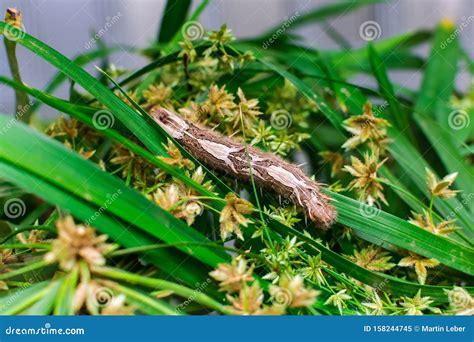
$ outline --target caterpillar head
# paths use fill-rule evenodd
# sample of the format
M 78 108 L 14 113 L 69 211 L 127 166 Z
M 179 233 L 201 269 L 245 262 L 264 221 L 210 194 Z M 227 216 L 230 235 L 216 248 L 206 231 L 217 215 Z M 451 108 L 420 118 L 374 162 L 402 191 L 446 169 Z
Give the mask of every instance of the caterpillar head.
M 154 107 L 150 112 L 150 116 L 169 134 L 175 139 L 180 139 L 184 136 L 185 132 L 190 126 L 181 118 L 177 115 L 163 108 L 159 107 Z

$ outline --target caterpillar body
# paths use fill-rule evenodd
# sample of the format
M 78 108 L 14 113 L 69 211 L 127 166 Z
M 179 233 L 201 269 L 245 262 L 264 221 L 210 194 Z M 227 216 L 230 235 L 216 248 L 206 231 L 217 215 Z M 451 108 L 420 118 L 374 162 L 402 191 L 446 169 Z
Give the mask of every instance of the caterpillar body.
M 304 174 L 300 168 L 273 155 L 262 151 L 252 146 L 246 146 L 230 138 L 221 135 L 215 131 L 197 126 L 172 112 L 160 107 L 155 107 L 150 112 L 150 116 L 191 154 L 202 163 L 211 168 L 228 174 L 240 180 L 249 181 L 252 177 L 258 187 L 273 191 L 293 201 L 293 203 L 305 211 L 306 215 L 318 226 L 322 228 L 327 228 L 335 221 L 336 211 L 329 203 L 330 198 L 321 193 L 319 185 Z

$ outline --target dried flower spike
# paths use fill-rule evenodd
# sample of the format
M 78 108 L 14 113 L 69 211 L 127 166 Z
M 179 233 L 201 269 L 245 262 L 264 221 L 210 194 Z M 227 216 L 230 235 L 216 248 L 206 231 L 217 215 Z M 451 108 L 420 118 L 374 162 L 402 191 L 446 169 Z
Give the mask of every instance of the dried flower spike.
M 21 29 L 22 23 L 22 15 L 20 11 L 14 8 L 8 8 L 6 11 L 5 18 L 5 22 L 10 25 L 14 26 L 17 28 Z
M 404 308 L 405 315 L 424 315 L 423 311 L 427 310 L 433 313 L 441 313 L 440 309 L 435 307 L 431 307 L 431 305 L 434 301 L 429 298 L 431 297 L 422 297 L 421 294 L 421 288 L 413 298 L 406 297 L 402 297 L 402 301 L 400 305 Z
M 270 285 L 270 293 L 275 304 L 282 305 L 294 308 L 299 307 L 305 307 L 313 305 L 320 292 L 310 288 L 305 288 L 303 278 L 298 275 L 294 277 L 284 276 L 280 277 L 279 286 Z
M 386 252 L 379 248 L 370 245 L 370 246 L 359 251 L 354 251 L 354 255 L 349 258 L 356 263 L 356 264 L 369 270 L 383 272 L 389 270 L 396 265 L 393 263 L 389 262 L 392 257 Z
M 439 235 L 446 236 L 451 233 L 455 231 L 462 229 L 454 224 L 455 220 L 450 220 L 442 221 L 438 224 L 435 224 L 431 216 L 423 209 L 423 214 L 419 214 L 413 213 L 413 218 L 410 219 L 409 222 L 431 232 L 434 234 Z
M 238 315 L 280 315 L 284 313 L 283 307 L 279 306 L 263 306 L 263 301 L 264 297 L 262 289 L 260 287 L 258 282 L 254 282 L 251 286 L 247 285 L 242 288 L 239 292 L 238 298 L 228 295 L 227 296 L 228 301 L 232 304 L 231 310 Z
M 218 265 L 217 269 L 209 273 L 211 277 L 219 281 L 220 290 L 225 291 L 229 293 L 237 292 L 241 290 L 246 283 L 253 280 L 252 274 L 254 266 L 248 267 L 247 262 L 243 257 L 239 256 L 239 257 L 233 259 L 231 264 L 227 264 L 223 263 Z
M 240 225 L 246 227 L 250 220 L 245 217 L 244 214 L 251 214 L 254 210 L 253 205 L 249 202 L 243 199 L 239 198 L 233 193 L 226 194 L 226 205 L 222 210 L 220 216 L 220 225 L 221 237 L 224 241 L 231 233 L 235 233 L 238 238 L 243 240 L 243 236 L 240 229 Z
M 442 198 L 447 199 L 455 197 L 459 190 L 453 190 L 449 189 L 455 180 L 458 174 L 457 172 L 450 174 L 446 176 L 441 180 L 437 180 L 437 179 L 433 172 L 426 167 L 426 182 L 428 190 L 432 196 L 438 197 Z
M 174 165 L 180 168 L 193 169 L 194 167 L 194 163 L 190 160 L 183 157 L 181 152 L 169 138 L 167 141 L 167 145 L 165 145 L 165 148 L 170 157 L 165 157 L 159 156 L 158 158 L 166 163 L 170 165 Z
M 82 225 L 76 225 L 71 216 L 67 216 L 57 221 L 58 238 L 53 241 L 51 251 L 45 255 L 45 259 L 49 262 L 59 262 L 61 268 L 67 271 L 72 269 L 77 264 L 79 260 L 84 260 L 90 265 L 95 265 L 99 266 L 105 264 L 105 259 L 103 255 L 111 249 L 112 245 L 104 243 L 107 239 L 107 235 L 103 235 L 97 236 L 94 230 L 90 227 Z
M 418 282 L 423 285 L 426 281 L 427 275 L 427 268 L 431 268 L 435 267 L 439 265 L 439 261 L 433 259 L 425 258 L 419 255 L 410 252 L 408 256 L 404 258 L 399 261 L 398 265 L 404 267 L 409 267 L 413 266 L 418 278 Z
M 380 182 L 381 178 L 378 178 L 377 173 L 380 167 L 384 164 L 387 159 L 385 159 L 379 162 L 377 153 L 365 153 L 363 162 L 359 159 L 357 157 L 351 156 L 351 166 L 346 165 L 343 170 L 350 173 L 352 176 L 356 177 L 349 185 L 349 189 L 356 189 L 359 195 L 359 199 L 367 201 L 368 205 L 373 205 L 375 201 L 380 200 L 386 204 L 387 204 L 383 192 L 383 187 Z
M 322 158 L 323 159 L 321 163 L 323 164 L 328 163 L 331 165 L 331 177 L 335 177 L 341 170 L 343 166 L 344 162 L 344 160 L 343 155 L 337 152 L 328 151 L 324 151 L 319 153 L 319 154 Z
M 341 146 L 347 150 L 351 150 L 368 141 L 375 143 L 374 145 L 380 147 L 383 151 L 383 147 L 388 143 L 386 128 L 390 126 L 390 123 L 386 120 L 381 118 L 377 118 L 373 113 L 371 104 L 367 102 L 364 106 L 364 110 L 363 115 L 353 116 L 343 122 L 346 130 L 354 135 Z

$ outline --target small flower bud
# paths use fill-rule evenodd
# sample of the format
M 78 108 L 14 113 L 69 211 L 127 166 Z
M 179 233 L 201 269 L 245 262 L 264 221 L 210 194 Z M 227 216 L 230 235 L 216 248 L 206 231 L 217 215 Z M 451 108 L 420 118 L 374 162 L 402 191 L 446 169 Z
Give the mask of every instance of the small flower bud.
M 5 18 L 5 22 L 10 25 L 14 26 L 20 29 L 21 29 L 22 25 L 22 16 L 21 12 L 14 8 L 8 8 L 6 11 Z

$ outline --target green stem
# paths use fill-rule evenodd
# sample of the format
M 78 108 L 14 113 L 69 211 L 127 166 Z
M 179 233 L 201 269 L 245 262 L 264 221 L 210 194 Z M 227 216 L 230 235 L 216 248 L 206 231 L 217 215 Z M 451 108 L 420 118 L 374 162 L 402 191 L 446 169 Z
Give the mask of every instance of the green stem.
M 18 249 L 22 248 L 31 249 L 47 249 L 47 250 L 51 249 L 51 245 L 47 243 L 28 243 L 24 244 L 22 243 L 19 243 L 15 244 L 4 244 L 0 245 L 0 250 L 5 249 Z
M 129 248 L 115 251 L 106 255 L 109 257 L 113 257 L 126 255 L 131 254 L 140 253 L 156 249 L 167 248 L 172 248 L 178 246 L 204 246 L 223 250 L 230 251 L 240 254 L 243 252 L 236 248 L 229 247 L 217 244 L 212 242 L 208 243 L 188 242 L 181 242 L 183 243 L 163 244 L 155 244 Z M 244 254 L 256 258 L 262 258 L 260 255 L 249 252 L 247 252 Z
M 19 225 L 21 226 L 34 224 L 51 206 L 49 203 L 42 203 L 32 211 L 23 219 Z
M 177 295 L 197 302 L 205 306 L 220 312 L 221 313 L 230 315 L 233 313 L 223 305 L 215 300 L 199 291 L 188 288 L 184 286 L 160 279 L 155 279 L 142 276 L 113 268 L 105 267 L 96 267 L 92 269 L 93 273 L 116 280 L 121 280 L 130 283 L 152 288 L 156 288 L 171 291 Z
M 250 179 L 252 186 L 254 195 L 259 213 L 263 228 L 269 244 L 273 252 L 275 253 L 275 248 L 272 240 L 270 236 L 266 222 L 264 218 L 259 199 L 253 175 L 253 166 L 250 157 L 249 159 L 248 146 L 246 140 L 244 120 L 243 121 L 243 116 L 241 108 L 239 108 L 239 112 L 242 130 L 243 141 L 245 149 L 245 155 L 247 159 L 249 165 L 249 169 Z
M 36 262 L 13 271 L 2 274 L 0 274 L 0 280 L 2 280 L 10 278 L 41 268 L 47 266 L 49 263 L 43 260 Z
M 18 62 L 16 54 L 16 42 L 12 40 L 9 40 L 5 35 L 4 39 L 4 43 L 6 51 L 9 66 L 13 79 L 19 83 L 23 84 L 20 74 Z M 16 103 L 16 119 L 28 123 L 30 120 L 31 115 L 29 99 L 27 93 L 19 89 L 15 89 Z
M 55 231 L 52 227 L 43 225 L 39 226 L 29 225 L 14 230 L 2 239 L 0 240 L 0 244 L 3 244 L 11 238 L 15 236 L 20 233 L 33 230 L 47 230 L 45 231 L 55 232 Z
M 147 295 L 130 288 L 123 286 L 111 281 L 103 281 L 108 287 L 113 289 L 120 293 L 123 293 L 128 299 L 136 301 L 152 309 L 154 314 L 159 313 L 157 314 L 170 315 L 178 315 L 177 311 L 172 309 L 161 301 L 155 299 Z
M 430 222 L 433 222 L 433 208 L 434 196 L 432 195 L 430 195 L 429 212 L 428 211 L 429 215 Z

